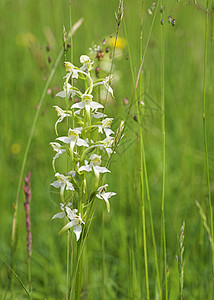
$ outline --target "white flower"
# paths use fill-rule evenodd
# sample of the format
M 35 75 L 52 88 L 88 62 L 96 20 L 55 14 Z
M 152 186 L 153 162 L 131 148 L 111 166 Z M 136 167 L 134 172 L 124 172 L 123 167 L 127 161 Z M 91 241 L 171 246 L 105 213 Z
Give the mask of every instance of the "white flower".
M 89 48 L 90 52 L 93 52 L 91 53 L 96 54 L 99 50 L 100 52 L 101 48 L 100 45 L 96 45 L 96 43 L 94 46 Z
M 73 64 L 69 62 L 65 62 L 66 71 L 70 73 L 67 74 L 69 75 L 65 77 L 67 78 L 68 76 L 70 79 L 71 74 L 73 79 L 74 78 L 78 79 L 78 68 L 76 68 Z
M 114 97 L 113 93 L 113 89 L 111 88 L 110 84 L 113 78 L 113 74 L 112 76 L 111 74 L 104 79 L 105 80 L 98 80 L 98 81 L 94 83 L 94 87 L 98 86 L 99 85 L 104 85 L 104 86 L 108 92 L 113 96 L 111 97 Z
M 101 108 L 105 108 L 100 103 L 93 101 L 92 102 L 93 96 L 90 94 L 82 94 L 81 97 L 82 101 L 74 104 L 71 106 L 71 110 L 73 108 L 79 108 L 80 110 L 85 108 L 88 114 L 89 113 L 90 115 L 90 107 L 93 111 L 94 110 Z
M 106 117 L 106 114 L 105 114 L 98 112 L 95 111 L 94 115 L 93 113 L 93 117 L 97 119 Z
M 56 173 L 55 175 L 57 178 L 57 180 L 50 184 L 56 188 L 60 188 L 61 190 L 62 193 L 66 187 L 66 190 L 74 190 L 74 188 L 72 184 L 69 180 L 69 177 L 62 175 L 64 174 Z
M 53 219 L 60 218 L 61 219 L 66 216 L 65 208 L 70 206 L 73 204 L 70 202 L 66 204 L 60 203 L 60 207 L 62 211 L 63 212 L 60 212 L 56 214 L 51 218 Z
M 53 159 L 55 160 L 55 159 L 59 157 L 65 152 L 66 152 L 66 149 L 62 149 L 60 144 L 55 142 L 51 142 L 50 144 L 52 147 L 55 152 L 56 150 L 56 154 Z
M 80 57 L 80 61 L 83 65 L 84 64 L 92 61 L 91 60 L 87 55 L 81 55 Z
M 110 83 L 112 82 L 113 76 L 114 75 L 109 74 L 111 75 L 107 76 L 103 82 L 105 87 L 107 90 L 112 96 L 113 97 L 114 97 L 113 93 L 113 89 L 111 88 Z
M 62 149 L 60 144 L 55 142 L 51 142 L 50 144 L 52 147 L 55 152 L 56 150 L 56 153 L 54 157 L 53 158 L 53 168 L 55 171 L 55 162 L 56 158 L 59 158 L 65 151 L 66 153 L 66 149 Z
M 114 138 L 114 137 L 109 136 L 107 137 L 103 140 L 101 146 L 100 144 L 100 149 L 103 150 L 105 150 L 107 153 L 109 157 L 112 152 L 113 152 L 112 147 L 113 144 L 115 139 Z
M 54 107 L 56 111 L 58 116 L 59 116 L 59 119 L 56 121 L 55 126 L 55 130 L 57 135 L 57 125 L 58 123 L 63 121 L 65 117 L 71 117 L 71 115 L 67 113 L 65 113 L 65 111 L 61 109 L 61 108 L 57 106 L 52 106 Z
M 107 118 L 103 120 L 102 119 L 102 123 L 101 125 L 97 125 L 98 127 L 98 131 L 99 133 L 103 133 L 103 129 L 106 135 L 107 138 L 108 136 L 109 138 L 110 134 L 114 134 L 114 132 L 109 128 L 111 125 L 113 118 Z
M 98 193 L 96 195 L 97 198 L 102 199 L 106 202 L 107 207 L 107 211 L 110 212 L 110 204 L 108 199 L 114 195 L 116 195 L 116 193 L 112 192 L 106 192 L 106 187 L 107 189 L 108 184 L 104 184 L 106 185 L 100 187 L 97 189 Z
M 76 209 L 71 210 L 68 206 L 65 207 L 66 215 L 70 221 L 70 222 L 65 225 L 60 231 L 59 234 L 61 234 L 70 228 L 74 227 L 73 228 L 73 231 L 75 234 L 78 242 L 82 229 L 81 224 L 85 224 L 81 217 L 81 214 L 77 215 L 78 210 Z
M 93 170 L 94 170 L 95 175 L 98 179 L 99 175 L 99 173 L 103 173 L 110 172 L 106 167 L 102 167 L 98 166 L 101 164 L 101 156 L 95 155 L 97 154 L 92 154 L 89 159 L 90 160 L 90 164 L 89 165 L 87 161 L 85 161 L 85 165 L 80 167 L 79 170 L 80 172 L 83 171 L 89 172 Z
M 72 97 L 77 94 L 78 95 L 80 96 L 81 94 L 81 92 L 77 89 L 71 86 L 69 83 L 65 83 L 63 90 L 56 94 L 56 96 L 63 98 L 70 97 L 70 96 Z
M 89 147 L 88 143 L 84 140 L 80 138 L 79 139 L 79 134 L 81 134 L 81 132 L 82 128 L 76 128 L 72 130 L 71 127 L 68 132 L 68 137 L 60 137 L 56 139 L 59 140 L 65 143 L 70 143 L 71 156 L 73 157 L 73 150 L 75 145 L 80 146 Z
M 71 175 L 69 176 L 75 177 L 76 173 L 76 171 L 70 171 L 65 174 L 67 175 Z
M 88 70 L 86 71 L 90 72 L 93 68 L 93 62 L 91 62 L 91 59 L 86 55 L 81 55 L 80 57 L 80 61 L 83 65 L 80 69 L 84 71 Z

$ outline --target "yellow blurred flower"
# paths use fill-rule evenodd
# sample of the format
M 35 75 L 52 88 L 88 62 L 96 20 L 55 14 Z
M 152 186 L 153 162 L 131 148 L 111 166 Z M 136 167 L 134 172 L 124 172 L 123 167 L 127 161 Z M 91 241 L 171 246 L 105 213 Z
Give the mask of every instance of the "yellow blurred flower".
M 21 46 L 25 46 L 30 48 L 31 47 L 35 44 L 36 44 L 37 41 L 35 36 L 30 32 L 26 33 L 21 33 L 16 36 L 16 41 L 17 45 Z
M 117 49 L 122 49 L 126 47 L 126 39 L 121 37 L 117 37 L 116 48 Z M 116 37 L 111 37 L 106 40 L 106 44 L 111 47 L 114 48 L 115 45 L 115 41 Z
M 20 153 L 21 149 L 21 145 L 18 143 L 13 143 L 11 146 L 11 150 L 12 154 L 16 154 L 15 155 L 19 153 Z

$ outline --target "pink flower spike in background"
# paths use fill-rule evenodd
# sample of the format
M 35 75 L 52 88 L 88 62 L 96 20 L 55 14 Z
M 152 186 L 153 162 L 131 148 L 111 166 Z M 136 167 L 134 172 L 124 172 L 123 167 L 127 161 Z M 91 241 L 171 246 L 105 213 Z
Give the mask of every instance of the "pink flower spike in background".
M 30 208 L 31 194 L 31 190 L 30 183 L 31 173 L 29 172 L 27 177 L 25 178 L 24 179 L 25 183 L 23 187 L 24 189 L 26 201 L 24 204 L 26 215 L 26 220 L 27 238 L 27 248 L 28 256 L 29 260 L 31 258 L 32 250 L 32 240 L 31 229 L 30 212 Z

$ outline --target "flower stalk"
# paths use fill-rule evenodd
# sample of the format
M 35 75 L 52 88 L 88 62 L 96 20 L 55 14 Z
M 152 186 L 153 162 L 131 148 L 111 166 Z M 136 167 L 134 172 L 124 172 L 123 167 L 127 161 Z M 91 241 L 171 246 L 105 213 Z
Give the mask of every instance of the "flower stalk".
M 109 199 L 116 194 L 113 192 L 106 192 L 108 184 L 103 184 L 103 174 L 112 172 L 105 165 L 110 156 L 115 150 L 115 144 L 118 144 L 118 137 L 111 128 L 113 118 L 110 118 L 103 114 L 104 107 L 97 98 L 97 89 L 104 88 L 113 96 L 113 90 L 111 87 L 112 75 L 93 81 L 91 74 L 93 67 L 93 63 L 88 56 L 82 55 L 80 58 L 81 67 L 78 67 L 69 62 L 65 62 L 66 72 L 65 81 L 63 86 L 63 90 L 56 95 L 65 100 L 66 108 L 64 109 L 58 106 L 54 107 L 59 118 L 55 123 L 56 141 L 50 143 L 55 153 L 52 164 L 56 179 L 51 184 L 54 188 L 59 189 L 60 209 L 61 211 L 55 214 L 52 219 L 62 218 L 66 220 L 66 225 L 58 232 L 61 234 L 70 229 L 75 235 L 77 244 L 76 270 L 73 270 L 73 277 L 72 281 L 75 282 L 75 300 L 80 299 L 81 295 L 82 269 L 82 257 L 83 247 L 88 234 L 88 224 L 91 224 L 91 218 L 94 213 L 94 205 L 95 199 L 104 200 L 109 213 L 110 211 L 110 204 Z M 67 165 L 64 167 L 60 165 L 60 171 L 58 171 L 58 161 L 67 154 Z M 79 89 L 78 86 L 79 81 L 84 81 L 84 89 Z M 72 126 L 64 123 L 64 119 L 71 119 Z

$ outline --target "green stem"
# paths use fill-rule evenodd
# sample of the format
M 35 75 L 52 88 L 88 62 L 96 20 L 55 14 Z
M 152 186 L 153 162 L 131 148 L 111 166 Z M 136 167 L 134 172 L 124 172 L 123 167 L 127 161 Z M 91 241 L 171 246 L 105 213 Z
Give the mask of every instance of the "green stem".
M 77 262 L 78 262 L 76 266 L 77 273 L 76 274 L 76 283 L 75 296 L 75 300 L 80 300 L 81 295 L 82 277 L 82 262 L 83 258 L 82 251 L 82 235 L 77 243 Z M 84 175 L 80 176 L 80 186 L 79 193 L 78 206 L 78 210 L 81 215 L 83 215 L 83 193 L 84 179 Z
M 85 223 L 83 234 L 82 232 L 81 237 L 79 241 L 78 240 L 79 246 L 79 252 L 77 258 L 76 266 L 74 275 L 73 276 L 71 288 L 70 294 L 70 298 L 68 299 L 72 300 L 72 294 L 74 289 L 74 285 L 76 280 L 78 268 L 84 247 L 87 239 L 92 222 L 93 218 L 95 203 L 94 199 L 93 201 L 92 199 L 91 205 L 89 209 L 86 220 L 87 220 L 86 225 Z M 76 298 L 74 299 L 76 300 Z
M 143 160 L 143 164 L 141 167 L 142 170 L 144 170 L 145 182 L 147 198 L 149 211 L 149 215 L 151 228 L 152 239 L 153 243 L 154 253 L 155 262 L 156 270 L 158 285 L 159 295 L 159 299 L 162 300 L 162 292 L 160 278 L 158 262 L 156 244 L 154 229 L 154 225 L 152 213 L 152 209 L 151 205 L 149 187 L 147 171 L 146 161 L 144 143 L 144 138 L 141 124 L 140 115 L 141 117 L 140 111 L 139 109 L 138 115 L 140 127 L 141 145 L 141 165 Z M 142 1 L 142 15 L 141 24 L 140 43 L 140 55 L 142 58 L 143 48 L 143 42 L 142 44 L 143 38 L 143 2 L 145 1 Z M 141 90 L 141 83 L 140 85 L 140 89 L 139 93 L 140 97 L 142 95 Z M 138 105 L 138 110 L 139 108 L 139 103 Z M 143 176 L 143 174 L 140 175 Z M 133 70 L 132 73 L 133 75 Z
M 31 268 L 31 257 L 29 257 L 28 260 L 28 274 L 29 288 L 30 300 L 32 299 L 32 283 Z
M 69 291 L 70 279 L 70 275 L 72 271 L 72 267 L 70 271 L 69 268 L 71 267 L 72 259 L 72 255 L 70 258 L 70 244 L 71 234 L 69 230 L 67 232 L 67 254 L 66 258 L 67 262 L 66 271 L 67 272 L 66 281 L 67 288 L 66 299 L 67 300 L 69 299 Z M 70 31 L 72 30 L 72 26 L 71 7 L 71 0 L 69 0 L 69 15 L 70 27 Z M 66 91 L 65 103 L 66 107 L 66 110 L 70 109 L 69 108 L 69 94 L 68 96 Z M 72 33 L 70 38 L 71 40 L 71 61 L 74 61 L 72 60 L 73 56 L 73 48 L 72 37 Z M 69 118 L 67 118 L 67 132 L 69 128 Z M 69 164 L 68 159 L 68 155 L 67 158 L 67 173 L 68 171 L 68 166 Z M 67 92 L 67 88 L 66 86 L 66 90 Z M 72 80 L 73 82 L 73 79 Z M 73 87 L 73 84 L 72 85 Z
M 143 230 L 144 251 L 144 258 L 145 270 L 146 282 L 147 300 L 151 299 L 150 298 L 149 293 L 149 282 L 148 271 L 147 252 L 147 246 L 146 233 L 146 229 L 145 210 L 145 205 L 144 186 L 144 180 L 143 175 L 144 171 L 143 164 L 143 155 L 142 151 L 143 145 L 143 137 L 142 128 L 140 125 L 140 139 L 141 157 L 141 172 L 140 176 L 141 180 L 141 200 L 142 212 Z
M 70 256 L 70 232 L 68 229 L 67 234 L 67 256 L 66 254 L 67 260 L 67 268 L 66 266 L 67 273 L 66 280 L 67 278 L 66 283 L 67 287 L 66 300 L 70 299 L 69 298 L 69 272 Z
M 71 31 L 72 29 L 72 11 L 71 0 L 69 0 L 69 9 L 70 7 L 69 12 L 70 27 Z M 73 54 L 73 50 L 74 52 L 73 48 L 74 50 L 73 45 L 73 37 L 72 33 L 70 38 L 71 42 L 71 62 L 73 62 L 73 57 L 74 59 Z M 73 84 L 72 85 L 73 87 Z
M 102 242 L 101 240 L 102 246 L 102 300 L 105 300 L 106 299 L 105 288 L 105 245 L 104 241 L 105 243 L 104 234 L 104 210 L 105 208 L 103 204 L 102 209 Z
M 0 258 L 2 261 L 9 269 L 17 279 L 25 292 L 30 299 L 30 294 L 24 284 L 20 278 L 17 274 L 5 260 L 0 256 Z M 4 298 L 5 300 L 6 298 L 6 294 Z
M 162 293 L 161 286 L 159 269 L 158 262 L 156 245 L 154 229 L 154 224 L 153 220 L 151 204 L 150 197 L 149 188 L 147 171 L 145 153 L 144 146 L 143 131 L 142 133 L 141 145 L 141 149 L 143 160 L 143 167 L 145 175 L 145 182 L 147 197 L 148 205 L 149 209 L 149 213 L 151 228 L 152 238 L 154 250 L 155 262 L 157 276 L 159 293 L 160 300 L 162 300 Z M 129 56 L 130 66 L 132 77 L 133 85 L 135 85 L 134 73 L 133 69 L 134 70 L 132 61 L 132 57 L 131 52 L 128 41 L 126 27 L 125 23 L 125 19 L 123 19 L 124 29 L 125 35 L 127 42 Z M 142 50 L 142 35 L 143 23 L 143 19 L 142 17 L 141 24 L 141 30 L 140 41 L 141 39 L 140 48 L 140 56 L 143 57 Z M 148 40 L 149 41 L 151 33 L 151 29 L 149 35 Z M 151 28 L 152 29 L 154 23 L 153 21 Z M 139 119 L 139 123 L 141 127 L 141 123 Z M 145 56 L 145 50 L 144 52 L 144 56 Z M 138 93 L 141 95 L 141 92 Z M 142 7 L 143 9 L 143 5 L 142 3 Z M 146 51 L 147 47 L 146 45 L 146 49 L 145 49 Z M 141 86 L 140 84 L 140 88 L 141 90 Z M 137 114 L 140 115 L 140 114 L 141 113 Z M 155 15 L 154 18 L 155 20 Z M 148 46 L 148 41 L 147 43 Z
M 77 258 L 78 264 L 76 268 L 77 268 L 76 281 L 75 299 L 76 300 L 80 300 L 81 292 L 81 285 L 82 275 L 81 277 L 82 269 L 82 257 L 81 244 L 79 240 L 79 243 L 77 245 Z
M 166 243 L 165 222 L 165 180 L 166 172 L 165 168 L 166 162 L 166 148 L 165 127 L 165 91 L 164 74 L 165 76 L 164 69 L 164 57 L 165 53 L 164 48 L 164 26 L 161 26 L 161 87 L 162 109 L 162 162 L 163 166 L 162 171 L 162 193 L 161 214 L 161 246 L 163 254 L 164 260 L 164 266 L 165 288 L 165 296 L 166 300 L 168 299 L 168 289 L 167 270 L 166 247 Z M 161 3 L 162 9 L 163 11 L 164 5 L 164 1 L 162 0 Z M 161 16 L 163 19 L 163 13 L 162 11 Z M 162 261 L 162 257 L 161 255 L 161 259 Z
M 149 188 L 147 171 L 146 160 L 144 148 L 144 143 L 142 138 L 142 152 L 143 162 L 145 177 L 145 181 L 147 197 L 148 205 L 149 209 L 149 213 L 151 229 L 152 238 L 154 251 L 155 263 L 157 276 L 159 295 L 159 299 L 162 300 L 162 293 L 160 277 L 158 262 L 157 252 L 155 236 L 154 227 L 153 217 L 152 212 L 151 202 Z
M 146 278 L 146 288 L 147 300 L 149 300 L 150 299 L 149 288 L 148 265 L 147 254 L 147 248 L 146 229 L 145 208 L 145 196 L 144 177 L 143 179 L 144 171 L 144 160 L 143 156 L 144 150 L 143 135 L 141 123 L 140 103 L 140 101 L 137 101 L 138 114 L 138 118 L 140 126 L 140 158 L 141 170 L 140 174 L 141 186 L 141 198 L 142 214 L 143 230 L 143 234 L 144 254 L 145 276 Z M 142 50 L 142 39 L 143 31 L 142 33 L 143 27 L 143 1 L 142 2 L 141 25 L 140 40 L 140 59 L 141 59 L 143 51 Z M 142 82 L 140 79 L 139 89 L 139 93 L 141 96 L 141 92 Z
M 213 240 L 213 233 L 214 235 L 213 228 L 213 216 L 212 201 L 211 197 L 210 180 L 209 168 L 208 151 L 207 131 L 206 116 L 206 88 L 207 60 L 208 39 L 208 35 L 209 15 L 208 9 L 209 7 L 209 0 L 207 0 L 206 9 L 206 13 L 205 32 L 205 44 L 204 63 L 204 79 L 203 98 L 203 121 L 204 139 L 205 159 L 206 170 L 206 174 L 208 193 L 209 202 L 210 218 L 210 226 L 211 236 Z M 212 257 L 213 277 L 214 275 L 214 252 L 212 252 Z

